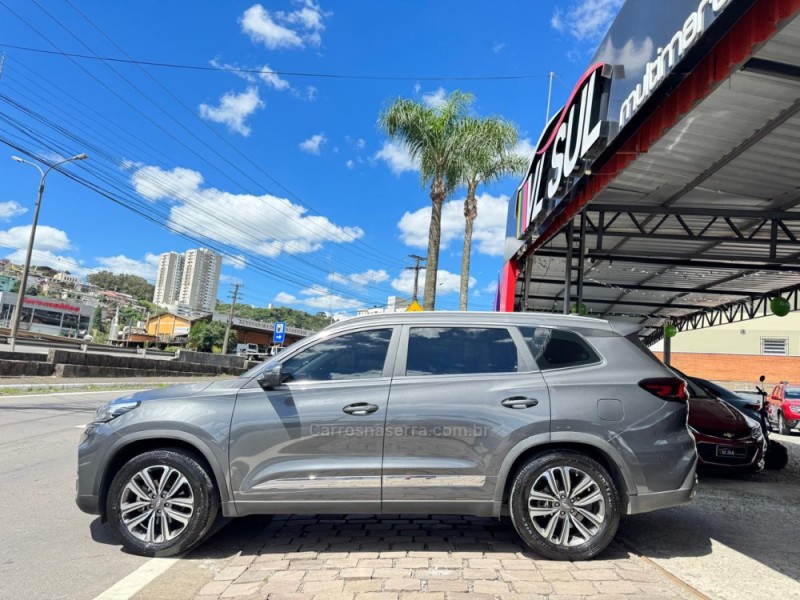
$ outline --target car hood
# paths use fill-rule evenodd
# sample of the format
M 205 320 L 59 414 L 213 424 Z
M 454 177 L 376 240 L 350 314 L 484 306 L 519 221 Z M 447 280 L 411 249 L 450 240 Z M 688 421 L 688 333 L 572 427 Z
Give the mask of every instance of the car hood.
M 724 402 L 717 399 L 692 397 L 689 401 L 689 415 L 688 419 L 689 425 L 698 431 L 712 433 L 745 433 L 750 431 L 750 422 L 741 412 Z
M 179 384 L 139 391 L 117 399 L 116 401 L 123 401 L 134 400 L 142 402 L 162 399 L 188 397 L 193 397 L 209 395 L 218 395 L 226 390 L 235 390 L 240 388 L 244 384 L 243 380 L 238 378 L 234 379 L 228 379 L 210 382 L 202 382 L 186 384 Z

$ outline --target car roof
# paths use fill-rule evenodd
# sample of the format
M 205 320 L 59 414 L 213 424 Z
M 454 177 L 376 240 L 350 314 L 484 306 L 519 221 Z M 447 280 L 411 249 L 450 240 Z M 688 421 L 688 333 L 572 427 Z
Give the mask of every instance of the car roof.
M 637 332 L 642 327 L 638 324 L 611 322 L 601 319 L 571 315 L 560 315 L 552 313 L 543 313 L 527 312 L 523 313 L 507 312 L 449 311 L 428 311 L 426 312 L 401 312 L 366 315 L 344 320 L 329 326 L 328 330 L 342 329 L 366 325 L 423 324 L 516 325 L 539 325 L 569 328 L 579 328 L 611 331 L 624 335 Z

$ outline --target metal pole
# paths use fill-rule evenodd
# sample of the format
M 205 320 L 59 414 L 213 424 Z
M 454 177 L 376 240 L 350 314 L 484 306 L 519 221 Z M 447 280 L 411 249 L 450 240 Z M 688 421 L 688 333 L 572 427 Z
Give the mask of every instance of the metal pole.
M 420 262 L 426 260 L 426 258 L 413 254 L 408 256 L 416 261 L 415 266 L 411 267 L 406 267 L 406 269 L 413 270 L 415 271 L 413 293 L 413 300 L 416 301 L 418 296 L 418 280 L 419 272 L 422 267 L 420 266 Z
M 549 121 L 551 102 L 553 81 L 555 74 L 552 70 L 549 74 L 549 85 L 547 101 L 546 113 L 546 117 L 545 124 Z
M 241 284 L 235 284 L 232 299 L 231 307 L 228 319 L 222 347 L 222 356 L 227 354 L 228 343 L 232 325 L 232 320 L 234 315 L 234 311 L 238 294 L 239 289 Z
M 31 232 L 30 234 L 26 257 L 21 276 L 17 302 L 12 317 L 10 332 L 10 347 L 11 353 L 15 351 L 16 340 L 18 333 L 19 321 L 22 313 L 33 249 L 37 224 L 45 185 L 45 173 L 42 172 Z
M 563 300 L 563 314 L 567 315 L 570 311 L 570 303 L 572 276 L 572 262 L 573 248 L 574 226 L 574 221 L 570 220 L 566 230 L 567 244 L 567 251 L 565 259 L 565 276 Z
M 663 361 L 666 365 L 670 365 L 671 359 L 671 338 L 664 335 L 664 361 Z
M 41 177 L 30 236 L 27 251 L 26 258 L 20 280 L 20 285 L 18 297 L 12 319 L 10 330 L 10 349 L 14 353 L 20 318 L 22 313 L 28 277 L 34 244 L 36 231 L 42 198 L 45 186 L 45 180 L 50 171 L 62 164 L 69 162 L 89 158 L 83 153 L 53 164 L 45 171 L 38 165 L 34 163 L 12 155 L 13 160 L 33 166 L 40 172 Z
M 580 216 L 579 241 L 578 271 L 577 290 L 577 309 L 576 313 L 582 316 L 583 300 L 584 268 L 585 256 L 586 222 L 587 220 L 585 211 L 582 211 Z

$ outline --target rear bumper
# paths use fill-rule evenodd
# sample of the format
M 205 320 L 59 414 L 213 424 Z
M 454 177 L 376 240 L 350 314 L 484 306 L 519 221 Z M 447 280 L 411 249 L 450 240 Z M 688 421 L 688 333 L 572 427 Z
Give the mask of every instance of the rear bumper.
M 696 464 L 695 464 L 679 489 L 660 492 L 632 495 L 628 499 L 627 514 L 639 514 L 665 508 L 676 506 L 690 502 L 695 495 L 698 483 L 696 473 Z

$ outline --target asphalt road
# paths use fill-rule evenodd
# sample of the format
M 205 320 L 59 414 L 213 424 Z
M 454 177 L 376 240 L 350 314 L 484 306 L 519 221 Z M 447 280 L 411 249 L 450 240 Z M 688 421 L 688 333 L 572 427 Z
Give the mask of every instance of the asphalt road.
M 0 524 L 0 599 L 91 599 L 149 560 L 126 554 L 110 539 L 107 526 L 100 526 L 96 517 L 80 512 L 74 502 L 77 447 L 82 425 L 89 421 L 95 408 L 104 402 L 121 394 L 112 392 L 81 393 L 0 398 L 0 504 L 3 516 Z

